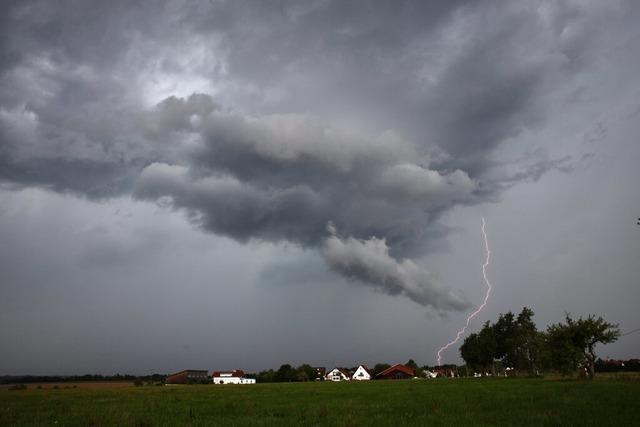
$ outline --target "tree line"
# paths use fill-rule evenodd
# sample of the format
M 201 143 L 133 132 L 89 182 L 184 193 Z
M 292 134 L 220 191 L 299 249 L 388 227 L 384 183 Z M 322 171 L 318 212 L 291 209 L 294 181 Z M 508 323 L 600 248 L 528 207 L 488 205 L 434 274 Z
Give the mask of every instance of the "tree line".
M 576 372 L 581 376 L 593 378 L 596 371 L 596 356 L 595 349 L 597 345 L 615 342 L 621 334 L 618 325 L 606 321 L 601 317 L 590 316 L 575 318 L 566 313 L 564 322 L 549 325 L 545 331 L 539 331 L 533 321 L 534 312 L 525 306 L 517 316 L 510 312 L 500 315 L 495 323 L 486 322 L 479 332 L 470 334 L 464 341 L 460 349 L 460 353 L 468 368 L 478 372 L 495 374 L 497 370 L 509 370 L 515 374 L 524 373 L 536 375 L 543 371 L 554 371 L 565 374 Z
M 247 377 L 255 378 L 257 382 L 297 382 L 312 381 L 319 379 L 315 368 L 308 364 L 303 364 L 297 367 L 287 364 L 283 364 L 277 370 L 271 369 L 262 371 L 256 374 L 247 374 Z M 376 363 L 371 369 L 373 377 L 392 366 L 387 363 Z M 417 376 L 421 375 L 422 370 L 414 360 L 412 358 L 404 364 L 413 369 Z M 342 368 L 352 374 L 357 370 L 358 366 Z M 328 366 L 327 372 L 334 368 Z
M 151 383 L 157 383 L 164 382 L 166 374 L 155 374 L 140 376 L 119 373 L 114 375 L 87 374 L 81 375 L 58 376 L 34 375 L 8 375 L 0 376 L 0 384 L 23 383 L 57 383 L 80 382 L 128 382 L 145 381 Z

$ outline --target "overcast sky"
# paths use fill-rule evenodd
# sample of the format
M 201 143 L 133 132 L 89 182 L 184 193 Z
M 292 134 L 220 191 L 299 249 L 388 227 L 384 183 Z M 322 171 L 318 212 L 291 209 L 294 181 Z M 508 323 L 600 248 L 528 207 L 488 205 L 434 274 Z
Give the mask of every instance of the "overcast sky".
M 640 6 L 634 1 L 201 1 L 42 1 L 2 1 L 0 20 L 0 340 L 3 344 L 0 374 L 151 373 L 191 368 L 260 370 L 285 363 L 348 366 L 413 360 L 434 365 L 438 348 L 449 340 L 483 299 L 481 218 L 485 216 L 492 257 L 488 272 L 494 290 L 485 309 L 471 324 L 471 330 L 507 311 L 532 307 L 539 328 L 563 320 L 565 311 L 581 317 L 593 313 L 620 324 L 623 332 L 640 327 L 640 226 L 635 224 L 640 214 Z M 640 333 L 599 349 L 599 355 L 620 358 L 640 357 Z M 456 345 L 443 354 L 443 362 L 460 363 Z

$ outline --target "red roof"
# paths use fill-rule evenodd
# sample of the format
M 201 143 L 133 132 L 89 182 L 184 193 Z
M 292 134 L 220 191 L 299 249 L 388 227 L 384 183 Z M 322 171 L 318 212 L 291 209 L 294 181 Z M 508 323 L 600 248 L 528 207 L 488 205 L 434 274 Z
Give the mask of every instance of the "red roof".
M 231 371 L 215 371 L 212 373 L 212 377 L 222 377 L 223 375 L 227 377 L 244 377 L 245 374 L 243 370 L 235 370 Z
M 395 372 L 401 372 L 407 375 L 412 377 L 416 375 L 415 374 L 414 371 L 410 368 L 404 365 L 400 364 L 396 364 L 396 365 L 390 367 L 378 374 L 377 376 L 382 377 L 387 376 Z

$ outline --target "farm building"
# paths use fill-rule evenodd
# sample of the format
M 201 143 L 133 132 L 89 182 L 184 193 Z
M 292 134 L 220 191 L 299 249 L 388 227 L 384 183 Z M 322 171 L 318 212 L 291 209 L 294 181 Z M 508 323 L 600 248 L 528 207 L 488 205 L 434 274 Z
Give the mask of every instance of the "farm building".
M 352 376 L 352 380 L 360 381 L 365 380 L 371 380 L 373 373 L 366 365 L 359 365 L 358 367 Z
M 233 371 L 214 371 L 212 375 L 212 380 L 214 384 L 255 384 L 256 380 L 251 378 L 244 378 L 244 371 L 240 370 L 235 370 Z
M 375 379 L 410 379 L 415 376 L 414 371 L 410 368 L 401 364 L 397 364 L 385 370 L 376 375 Z
M 317 381 L 321 381 L 325 380 L 326 370 L 326 368 L 324 367 L 313 367 L 313 368 L 315 371 L 315 380 Z
M 165 381 L 166 384 L 184 384 L 191 383 L 204 382 L 208 381 L 208 370 L 184 370 L 173 374 L 168 375 Z
M 325 380 L 338 382 L 339 381 L 348 381 L 352 378 L 349 372 L 346 368 L 338 368 L 336 367 L 325 375 Z

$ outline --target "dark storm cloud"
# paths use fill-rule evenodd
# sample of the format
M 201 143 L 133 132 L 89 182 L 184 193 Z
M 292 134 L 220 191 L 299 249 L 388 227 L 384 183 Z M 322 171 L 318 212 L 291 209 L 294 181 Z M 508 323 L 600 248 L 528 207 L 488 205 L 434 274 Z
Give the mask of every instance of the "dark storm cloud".
M 13 185 L 39 186 L 98 198 L 133 192 L 137 198 L 164 203 L 184 211 L 201 229 L 240 240 L 288 241 L 320 250 L 334 270 L 390 294 L 402 294 L 423 305 L 439 310 L 462 309 L 469 305 L 443 287 L 412 260 L 426 254 L 439 217 L 451 208 L 496 199 L 502 190 L 521 181 L 540 178 L 547 170 L 567 168 L 564 159 L 521 162 L 513 173 L 501 174 L 500 150 L 523 132 L 541 126 L 554 89 L 588 65 L 594 36 L 589 28 L 612 17 L 617 8 L 585 3 L 514 4 L 510 2 L 197 2 L 185 4 L 178 2 L 31 2 L 4 5 L 0 87 L 0 178 Z M 203 88 L 212 94 L 188 95 Z
M 370 136 L 334 129 L 300 115 L 247 116 L 224 110 L 217 110 L 204 115 L 191 115 L 191 126 L 201 133 L 203 143 L 194 149 L 191 167 L 154 163 L 143 170 L 137 185 L 135 196 L 148 200 L 166 200 L 173 206 L 186 209 L 191 219 L 204 229 L 238 239 L 287 240 L 307 246 L 326 245 L 325 258 L 338 272 L 376 286 L 389 294 L 403 293 L 418 303 L 440 309 L 461 309 L 469 306 L 463 302 L 438 297 L 442 292 L 427 272 L 419 268 L 410 260 L 397 261 L 390 257 L 385 243 L 383 254 L 379 244 L 371 244 L 351 238 L 344 247 L 326 231 L 327 224 L 333 223 L 346 235 L 369 239 L 373 236 L 383 236 L 398 250 L 414 252 L 422 242 L 424 229 L 441 212 L 451 206 L 471 199 L 475 185 L 463 171 L 439 172 L 428 168 L 428 157 L 418 155 L 411 144 L 392 133 Z M 167 119 L 181 128 L 187 123 L 188 113 L 175 107 Z M 337 263 L 336 251 L 349 254 L 349 265 Z M 176 101 L 176 106 L 188 107 L 190 101 Z M 373 238 L 370 242 L 384 242 Z
M 283 105 L 326 112 L 324 107 L 385 127 L 400 128 L 420 145 L 439 145 L 449 155 L 445 167 L 463 168 L 475 178 L 490 168 L 493 152 L 501 143 L 543 123 L 548 95 L 567 78 L 576 75 L 589 58 L 591 43 L 596 34 L 591 29 L 611 18 L 618 7 L 575 2 L 528 4 L 505 2 L 423 2 L 365 3 L 321 2 L 308 7 L 284 7 L 248 12 L 234 9 L 232 16 L 238 16 L 226 30 L 224 39 L 229 49 L 228 68 L 233 79 L 247 83 L 253 88 L 248 100 L 281 112 Z M 276 105 L 269 99 L 273 96 L 281 100 Z
M 325 257 L 333 269 L 350 278 L 354 278 L 372 284 L 379 290 L 390 295 L 402 294 L 421 305 L 430 306 L 440 311 L 469 309 L 469 303 L 462 297 L 453 293 L 439 284 L 435 277 L 425 269 L 409 259 L 396 260 L 389 255 L 389 249 L 385 240 L 373 237 L 367 240 L 360 240 L 352 237 L 344 238 L 337 235 L 335 230 L 331 224 L 328 228 L 332 235 L 326 239 L 323 251 Z

